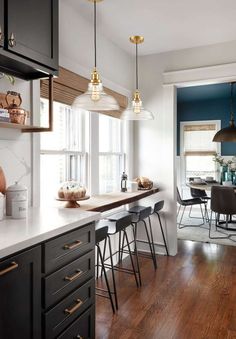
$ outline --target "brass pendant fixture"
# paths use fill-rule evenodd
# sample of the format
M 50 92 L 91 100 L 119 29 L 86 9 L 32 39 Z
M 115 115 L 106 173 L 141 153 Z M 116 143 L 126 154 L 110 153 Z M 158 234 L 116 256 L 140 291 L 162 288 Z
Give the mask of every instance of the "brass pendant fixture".
M 131 105 L 126 110 L 122 112 L 121 117 L 121 119 L 128 120 L 150 120 L 154 119 L 154 117 L 152 113 L 144 108 L 142 102 L 139 89 L 138 68 L 138 45 L 144 42 L 144 37 L 140 36 L 131 36 L 129 39 L 131 43 L 135 44 L 136 46 L 136 88 L 133 95 L 133 99 Z
M 88 90 L 83 94 L 77 97 L 74 102 L 72 106 L 73 109 L 82 109 L 90 111 L 100 112 L 105 111 L 119 110 L 120 108 L 115 98 L 109 95 L 104 92 L 102 83 L 100 79 L 99 73 L 97 69 L 97 25 L 96 4 L 104 0 L 87 0 L 94 3 L 94 68 L 91 74 L 91 79 L 88 85 Z
M 230 118 L 229 127 L 223 128 L 216 133 L 213 139 L 213 142 L 236 142 L 236 128 L 234 120 L 233 105 L 233 90 L 234 82 L 231 82 L 230 86 L 231 86 L 230 106 L 231 106 Z

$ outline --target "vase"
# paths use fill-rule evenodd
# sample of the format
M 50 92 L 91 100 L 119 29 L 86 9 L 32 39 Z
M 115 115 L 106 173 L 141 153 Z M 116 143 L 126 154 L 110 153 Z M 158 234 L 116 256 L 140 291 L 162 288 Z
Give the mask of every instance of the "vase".
M 0 168 L 0 192 L 3 194 L 5 194 L 6 190 L 6 181 L 4 173 L 1 167 Z
M 227 165 L 223 165 L 222 167 L 221 165 L 220 172 L 220 182 L 222 185 L 224 181 L 228 181 L 228 167 Z

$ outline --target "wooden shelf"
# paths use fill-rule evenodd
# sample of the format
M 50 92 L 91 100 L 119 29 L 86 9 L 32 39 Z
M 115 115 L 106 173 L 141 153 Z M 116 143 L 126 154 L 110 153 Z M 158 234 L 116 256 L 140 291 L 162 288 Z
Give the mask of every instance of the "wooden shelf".
M 48 127 L 44 127 L 29 125 L 25 125 L 13 123 L 4 122 L 0 121 L 0 128 L 8 128 L 21 130 L 23 132 L 38 132 L 49 131 L 49 129 Z
M 51 73 L 49 76 L 49 103 L 48 122 L 49 126 L 48 127 L 44 127 L 31 125 L 25 125 L 7 122 L 0 121 L 0 128 L 8 128 L 22 130 L 20 131 L 25 133 L 38 132 L 48 132 L 52 131 L 53 121 L 53 76 Z M 0 93 L 0 107 L 6 107 L 8 106 L 6 100 L 6 94 L 4 93 Z

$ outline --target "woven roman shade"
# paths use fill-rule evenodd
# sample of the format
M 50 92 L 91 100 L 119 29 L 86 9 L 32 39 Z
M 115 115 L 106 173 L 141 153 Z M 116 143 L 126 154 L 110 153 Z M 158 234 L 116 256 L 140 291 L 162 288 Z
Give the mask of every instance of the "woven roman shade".
M 193 125 L 185 125 L 184 127 L 184 131 L 207 131 L 214 130 L 215 132 L 216 128 L 216 124 L 198 124 L 200 125 L 195 124 Z
M 212 141 L 213 136 L 216 132 L 216 124 L 212 123 L 205 123 L 207 124 L 201 123 L 203 124 L 188 124 L 184 125 L 184 156 L 212 156 L 216 155 L 216 145 Z
M 89 80 L 77 74 L 62 67 L 59 67 L 59 77 L 54 79 L 54 93 L 53 91 L 54 100 L 71 106 L 73 102 L 76 97 L 84 93 L 87 89 Z M 116 98 L 117 102 L 118 102 L 121 109 L 120 111 L 109 111 L 97 112 L 117 118 L 120 118 L 121 112 L 127 107 L 128 101 L 127 97 L 118 93 L 107 88 L 104 88 L 107 94 L 109 94 Z M 48 98 L 48 80 L 41 80 L 40 85 L 40 93 L 42 98 Z

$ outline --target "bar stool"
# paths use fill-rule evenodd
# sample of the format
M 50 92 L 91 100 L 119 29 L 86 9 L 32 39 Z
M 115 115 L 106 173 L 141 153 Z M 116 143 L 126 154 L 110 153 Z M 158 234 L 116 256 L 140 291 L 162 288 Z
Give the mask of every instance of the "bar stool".
M 100 266 L 104 275 L 107 289 L 104 289 L 96 287 L 96 290 L 99 291 L 103 292 L 108 293 L 108 296 L 102 293 L 96 292 L 96 295 L 110 299 L 111 306 L 114 314 L 115 312 L 115 308 L 113 300 L 112 295 L 114 295 L 116 308 L 118 311 L 118 305 L 116 287 L 114 273 L 114 269 L 113 262 L 111 254 L 111 244 L 110 239 L 108 233 L 108 226 L 103 226 L 105 227 L 97 228 L 95 231 L 95 243 L 97 250 L 97 264 L 96 262 L 97 269 L 97 279 L 98 277 L 98 271 Z M 106 269 L 105 271 L 105 266 L 102 253 L 100 246 L 101 242 L 105 241 L 104 247 L 108 239 L 109 248 L 109 252 L 111 257 L 111 262 L 110 266 L 112 274 L 113 287 L 113 291 L 111 290 L 107 276 Z
M 128 210 L 129 213 L 133 214 L 132 223 L 134 226 L 134 238 L 137 242 L 148 243 L 150 249 L 151 257 L 154 267 L 155 271 L 157 269 L 157 265 L 153 235 L 151 222 L 150 217 L 152 213 L 152 208 L 150 207 L 141 206 L 137 205 Z M 145 228 L 147 239 L 147 241 L 139 240 L 136 239 L 137 237 L 137 229 L 139 221 L 143 223 Z M 150 258 L 150 256 L 145 254 L 146 253 L 140 253 L 142 256 Z M 149 227 L 149 232 L 147 226 L 146 219 L 148 219 Z
M 160 211 L 163 209 L 164 205 L 164 200 L 162 200 L 160 201 L 155 203 L 154 206 L 153 210 L 152 211 L 152 215 L 155 214 L 158 216 L 159 223 L 162 235 L 162 236 L 164 243 L 164 244 L 166 251 L 167 256 L 169 256 L 169 253 L 166 239 L 164 233 L 162 224 L 160 216 Z
M 107 220 L 102 220 L 98 223 L 101 225 L 108 225 L 108 235 L 111 236 L 118 234 L 119 236 L 119 241 L 118 250 L 112 252 L 109 257 L 105 258 L 106 244 L 105 245 L 103 255 L 103 261 L 105 262 L 111 257 L 118 254 L 118 262 L 116 266 L 115 264 L 113 269 L 124 273 L 133 274 L 135 278 L 136 286 L 139 287 L 142 285 L 141 278 L 139 262 L 137 249 L 135 236 L 132 241 L 130 241 L 127 232 L 127 228 L 131 226 L 132 228 L 132 214 L 125 212 L 120 212 L 108 217 Z M 123 236 L 123 245 L 128 248 L 128 252 L 131 263 L 132 269 L 121 267 L 122 259 L 121 240 Z M 130 245 L 134 241 L 134 252 L 132 253 Z M 105 267 L 110 267 L 110 264 L 105 264 Z M 136 265 L 133 259 L 133 254 L 134 254 Z

